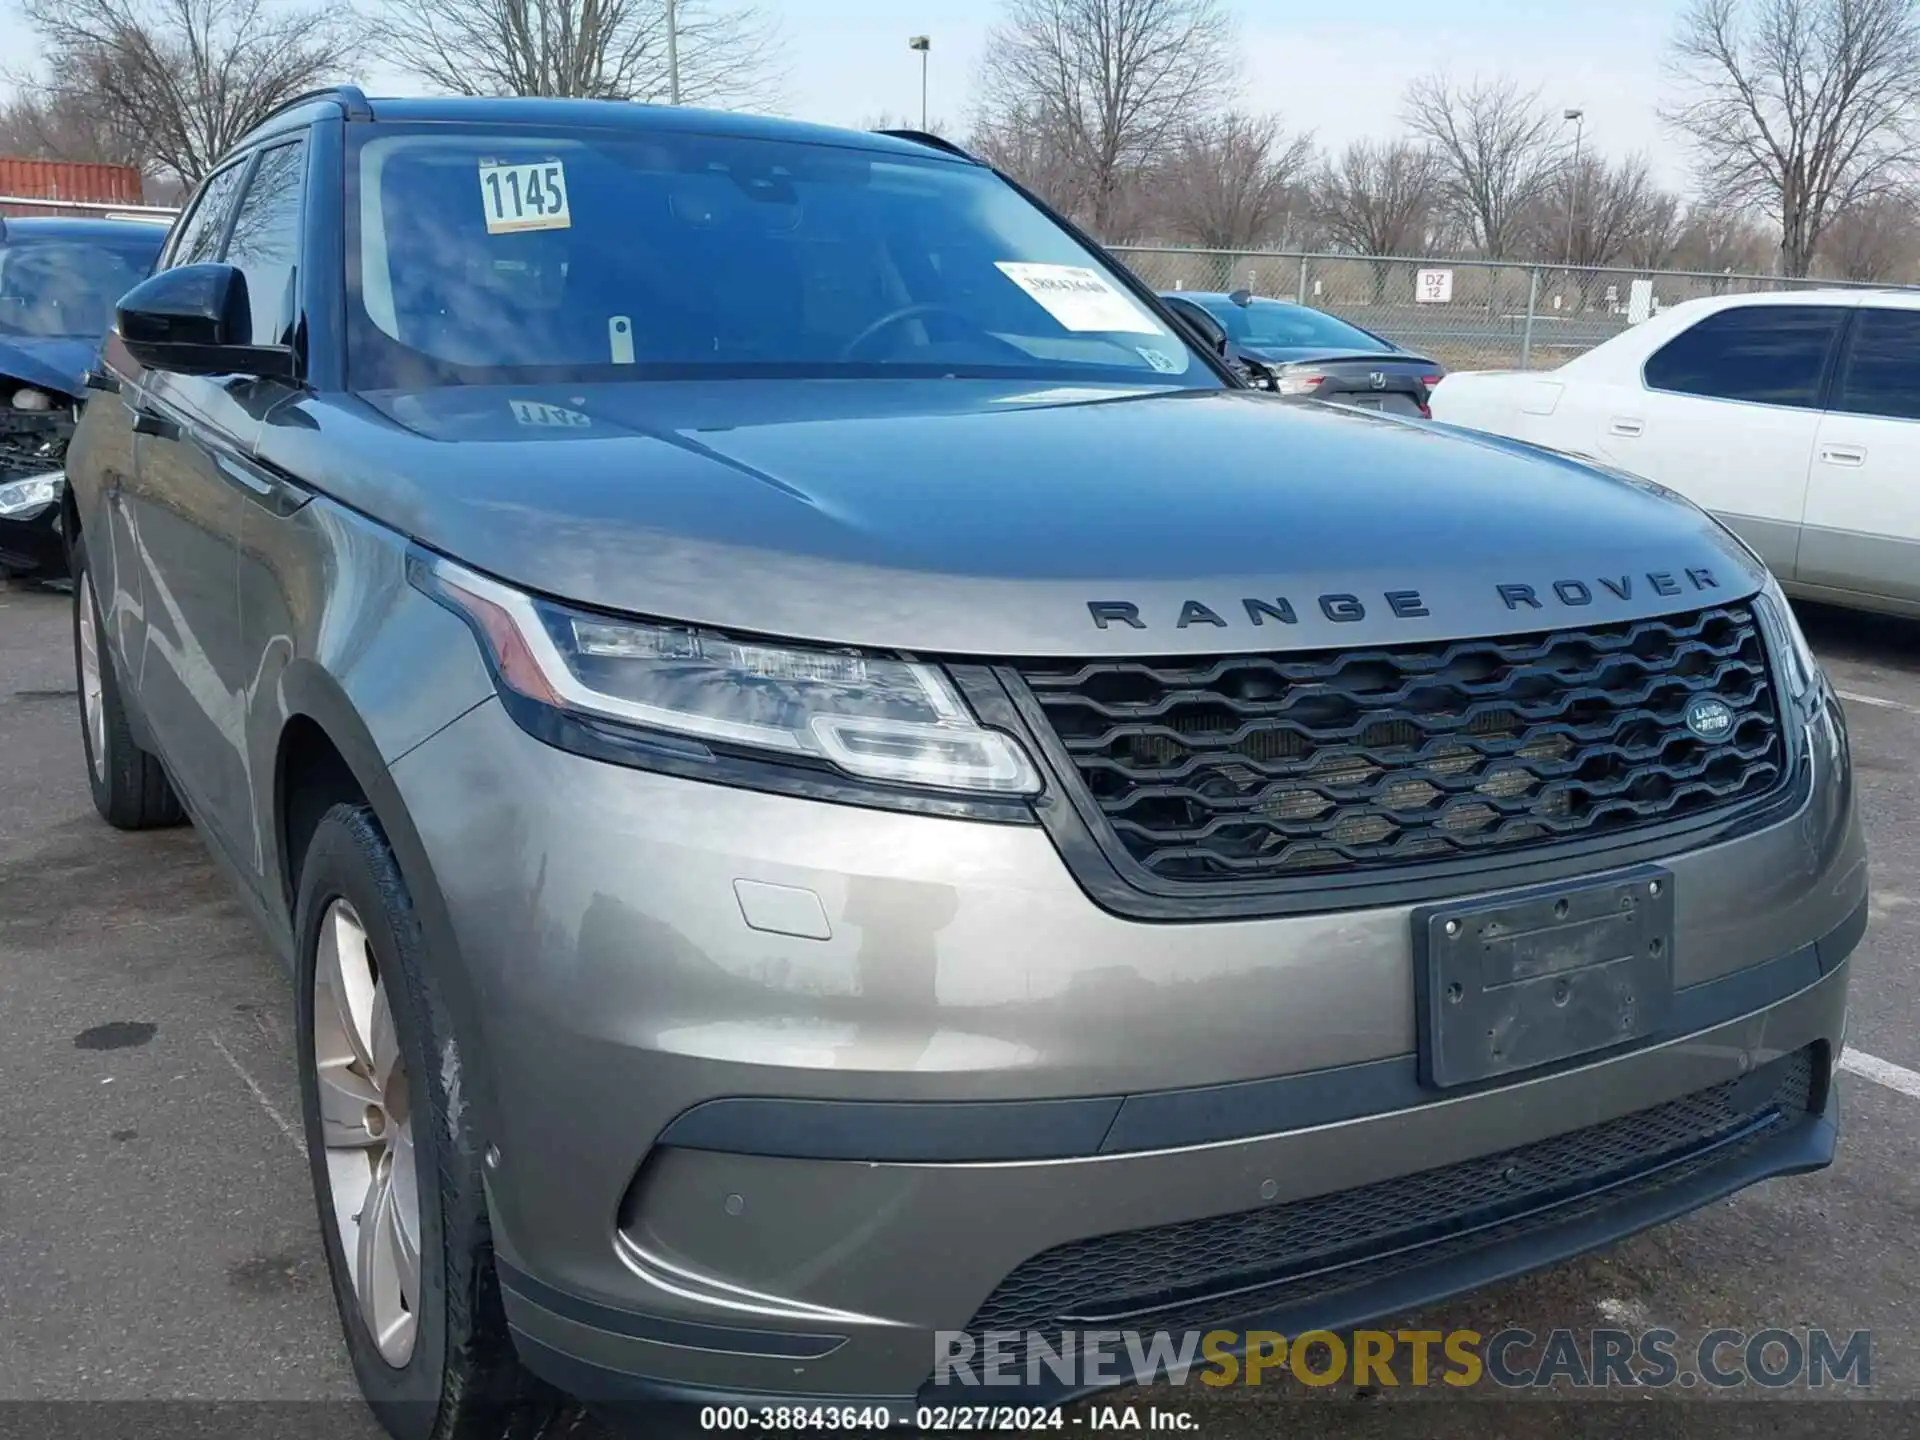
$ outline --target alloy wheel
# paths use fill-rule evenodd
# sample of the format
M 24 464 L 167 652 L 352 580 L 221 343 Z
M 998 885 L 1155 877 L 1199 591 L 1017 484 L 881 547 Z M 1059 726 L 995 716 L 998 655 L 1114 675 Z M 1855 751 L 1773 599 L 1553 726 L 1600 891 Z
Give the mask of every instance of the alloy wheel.
M 320 927 L 314 977 L 313 1050 L 332 1209 L 362 1318 L 388 1365 L 406 1365 L 415 1344 L 420 1304 L 420 1211 L 408 1078 L 395 1031 L 390 997 L 359 916 L 345 899 L 330 904 Z
M 96 780 L 104 782 L 106 775 L 106 720 L 97 624 L 90 577 L 83 575 L 77 578 L 80 678 L 82 715 L 90 753 L 89 759 Z

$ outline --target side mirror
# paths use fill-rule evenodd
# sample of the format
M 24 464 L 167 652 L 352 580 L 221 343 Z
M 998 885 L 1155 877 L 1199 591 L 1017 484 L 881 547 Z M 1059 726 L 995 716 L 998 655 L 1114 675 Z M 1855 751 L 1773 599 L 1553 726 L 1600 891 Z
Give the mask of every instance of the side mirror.
M 251 345 L 251 312 L 245 272 L 225 264 L 198 264 L 160 271 L 127 293 L 118 303 L 116 328 L 128 354 L 143 367 L 172 373 L 204 375 L 240 374 L 290 379 L 296 371 L 291 349 Z
M 1175 300 L 1167 300 L 1168 308 L 1202 344 L 1224 359 L 1228 357 L 1229 339 L 1227 330 L 1217 319 L 1196 305 Z

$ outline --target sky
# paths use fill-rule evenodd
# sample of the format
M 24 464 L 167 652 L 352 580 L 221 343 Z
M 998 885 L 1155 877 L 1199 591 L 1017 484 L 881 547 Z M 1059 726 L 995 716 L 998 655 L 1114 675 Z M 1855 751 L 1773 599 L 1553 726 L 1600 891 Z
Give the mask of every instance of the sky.
M 1309 6 L 1293 0 L 1226 0 L 1238 21 L 1242 79 L 1238 94 L 1221 97 L 1250 110 L 1278 113 L 1294 129 L 1312 129 L 1330 146 L 1399 132 L 1399 97 L 1409 79 L 1440 67 L 1459 77 L 1505 75 L 1541 91 L 1542 102 L 1558 112 L 1570 107 L 1585 110 L 1585 144 L 1613 157 L 1645 151 L 1662 183 L 1681 186 L 1688 162 L 1657 122 L 1663 59 L 1683 0 L 1612 0 L 1602 8 L 1512 0 L 1451 0 L 1442 6 Z M 855 126 L 883 112 L 918 120 L 921 58 L 906 47 L 909 35 L 929 35 L 929 115 L 961 133 L 971 106 L 973 73 L 999 8 L 998 0 L 760 0 L 780 17 L 787 68 L 783 110 L 800 118 Z M 0 0 L 0 58 L 24 56 L 32 46 L 10 0 Z M 403 76 L 375 69 L 359 77 L 371 94 L 418 89 Z

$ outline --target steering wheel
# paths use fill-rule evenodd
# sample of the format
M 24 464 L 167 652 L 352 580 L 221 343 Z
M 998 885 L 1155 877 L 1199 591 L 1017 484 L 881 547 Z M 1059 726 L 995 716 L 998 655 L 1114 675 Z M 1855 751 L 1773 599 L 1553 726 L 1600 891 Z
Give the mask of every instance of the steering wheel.
M 877 336 L 899 324 L 937 314 L 943 314 L 958 320 L 976 332 L 987 333 L 975 320 L 951 306 L 936 302 L 920 302 L 903 306 L 881 316 L 864 328 L 841 348 L 840 355 L 841 360 L 851 360 Z

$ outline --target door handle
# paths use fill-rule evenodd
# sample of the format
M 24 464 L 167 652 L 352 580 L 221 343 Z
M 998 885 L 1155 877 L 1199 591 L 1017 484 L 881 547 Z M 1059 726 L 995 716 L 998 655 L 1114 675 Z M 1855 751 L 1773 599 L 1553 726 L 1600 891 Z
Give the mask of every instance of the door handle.
M 311 494 L 292 484 L 267 474 L 228 454 L 215 452 L 212 457 L 216 469 L 224 479 L 241 491 L 244 496 L 283 518 L 296 512 L 311 499 Z
M 1637 437 L 1643 433 L 1644 423 L 1640 418 L 1623 416 L 1613 418 L 1609 425 L 1609 434 L 1626 437 Z
M 178 424 L 137 402 L 126 402 L 128 411 L 131 417 L 133 434 L 169 440 L 177 440 L 180 435 L 180 428 Z
M 1821 447 L 1819 459 L 1823 462 L 1840 466 L 1855 467 L 1863 465 L 1867 457 L 1866 447 L 1851 445 L 1828 445 Z

